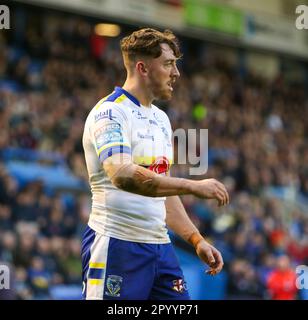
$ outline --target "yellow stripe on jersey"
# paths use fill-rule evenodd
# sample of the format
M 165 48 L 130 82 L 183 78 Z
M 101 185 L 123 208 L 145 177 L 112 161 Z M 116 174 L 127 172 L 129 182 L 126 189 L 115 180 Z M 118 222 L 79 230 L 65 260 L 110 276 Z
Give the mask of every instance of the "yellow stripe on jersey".
M 114 90 L 113 92 L 102 99 L 95 105 L 95 109 L 98 110 L 103 103 L 104 102 L 112 95 L 116 92 Z M 125 94 L 123 94 L 121 95 L 112 102 L 118 103 L 121 103 L 123 101 L 127 98 Z
M 116 92 L 114 91 L 108 95 L 100 100 L 95 106 L 95 109 L 98 110 L 99 108 L 103 103 L 107 98 L 108 100 L 108 96 L 109 97 Z
M 126 99 L 127 98 L 123 93 L 122 95 L 115 99 L 114 102 L 119 103 L 120 103 Z
M 90 268 L 105 268 L 106 266 L 106 264 L 102 262 L 90 262 L 89 265 Z
M 101 285 L 103 283 L 103 279 L 88 279 L 89 284 L 92 285 Z
M 126 143 L 118 142 L 113 142 L 115 143 L 110 143 L 102 146 L 102 147 L 97 150 L 97 154 L 99 157 L 102 152 L 103 151 L 108 148 L 110 147 L 117 146 L 126 146 L 130 148 L 130 144 Z
M 140 165 L 144 165 L 149 166 L 154 163 L 157 157 L 155 156 L 134 156 L 133 158 L 133 162 L 136 164 Z M 172 164 L 172 160 L 168 158 L 168 160 L 171 167 Z
M 133 161 L 135 164 L 142 165 L 150 165 L 155 161 L 156 157 L 154 156 L 145 156 L 147 157 L 141 156 L 135 156 L 133 157 Z

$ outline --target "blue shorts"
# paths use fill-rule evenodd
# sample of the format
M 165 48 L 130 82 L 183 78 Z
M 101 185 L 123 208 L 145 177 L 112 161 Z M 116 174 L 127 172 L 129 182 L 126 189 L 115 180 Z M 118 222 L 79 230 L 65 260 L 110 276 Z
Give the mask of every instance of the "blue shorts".
M 97 233 L 87 225 L 83 238 L 82 245 L 82 257 L 83 299 L 126 300 L 188 300 L 190 299 L 181 269 L 171 243 L 165 244 L 150 244 L 125 241 L 101 235 Z

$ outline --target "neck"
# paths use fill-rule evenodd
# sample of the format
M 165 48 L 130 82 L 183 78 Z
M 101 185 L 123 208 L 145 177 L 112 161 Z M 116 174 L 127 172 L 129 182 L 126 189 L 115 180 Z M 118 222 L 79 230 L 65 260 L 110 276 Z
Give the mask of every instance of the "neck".
M 146 86 L 144 82 L 140 81 L 137 79 L 131 77 L 127 77 L 127 78 L 122 88 L 131 94 L 139 100 L 140 104 L 141 104 L 146 107 L 151 107 L 151 104 L 154 99 L 153 98 L 150 92 Z

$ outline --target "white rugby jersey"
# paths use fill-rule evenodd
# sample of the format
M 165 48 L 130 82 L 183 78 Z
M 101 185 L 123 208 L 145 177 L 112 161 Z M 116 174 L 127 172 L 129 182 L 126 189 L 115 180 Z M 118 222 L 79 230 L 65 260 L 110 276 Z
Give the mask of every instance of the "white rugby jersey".
M 144 196 L 123 191 L 114 186 L 103 169 L 102 162 L 112 155 L 118 153 L 126 153 L 131 155 L 134 163 L 145 167 L 159 174 L 165 174 L 170 168 L 173 159 L 172 138 L 172 130 L 168 116 L 156 106 L 146 107 L 142 106 L 137 99 L 119 86 L 111 94 L 97 103 L 88 115 L 85 125 L 83 136 L 83 146 L 92 194 L 92 208 L 88 224 L 95 231 L 108 236 L 129 241 L 149 243 L 166 243 L 170 242 L 165 223 L 166 210 L 165 205 L 165 198 L 161 197 L 157 198 Z

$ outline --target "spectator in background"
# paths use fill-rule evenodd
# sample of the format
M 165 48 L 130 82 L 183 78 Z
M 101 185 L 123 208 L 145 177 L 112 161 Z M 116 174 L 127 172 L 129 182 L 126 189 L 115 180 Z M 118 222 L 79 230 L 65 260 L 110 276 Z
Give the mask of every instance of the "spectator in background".
M 271 299 L 276 300 L 295 300 L 297 297 L 298 290 L 296 286 L 296 275 L 295 271 L 291 267 L 291 263 L 289 257 L 285 255 L 282 255 L 277 258 L 276 264 L 276 268 L 269 274 L 267 281 L 267 288 Z
M 43 259 L 39 256 L 34 255 L 31 259 L 30 267 L 28 269 L 28 279 L 31 290 L 33 292 L 35 300 L 36 299 L 48 299 L 49 297 L 49 288 L 52 276 L 51 275 L 47 269 Z
M 236 258 L 230 263 L 229 286 L 228 290 L 229 294 L 229 299 L 243 300 L 258 299 L 262 299 L 264 290 L 258 278 L 258 276 L 252 264 L 251 264 L 243 259 Z
M 0 232 L 0 261 L 5 261 L 12 264 L 14 263 L 14 258 L 13 254 L 16 248 L 17 244 L 17 238 L 15 234 L 11 231 L 6 231 L 4 232 Z
M 34 298 L 34 296 L 30 285 L 28 279 L 28 275 L 26 269 L 22 267 L 17 267 L 15 270 L 15 277 L 14 282 L 16 293 L 16 299 L 19 300 L 30 300 Z

